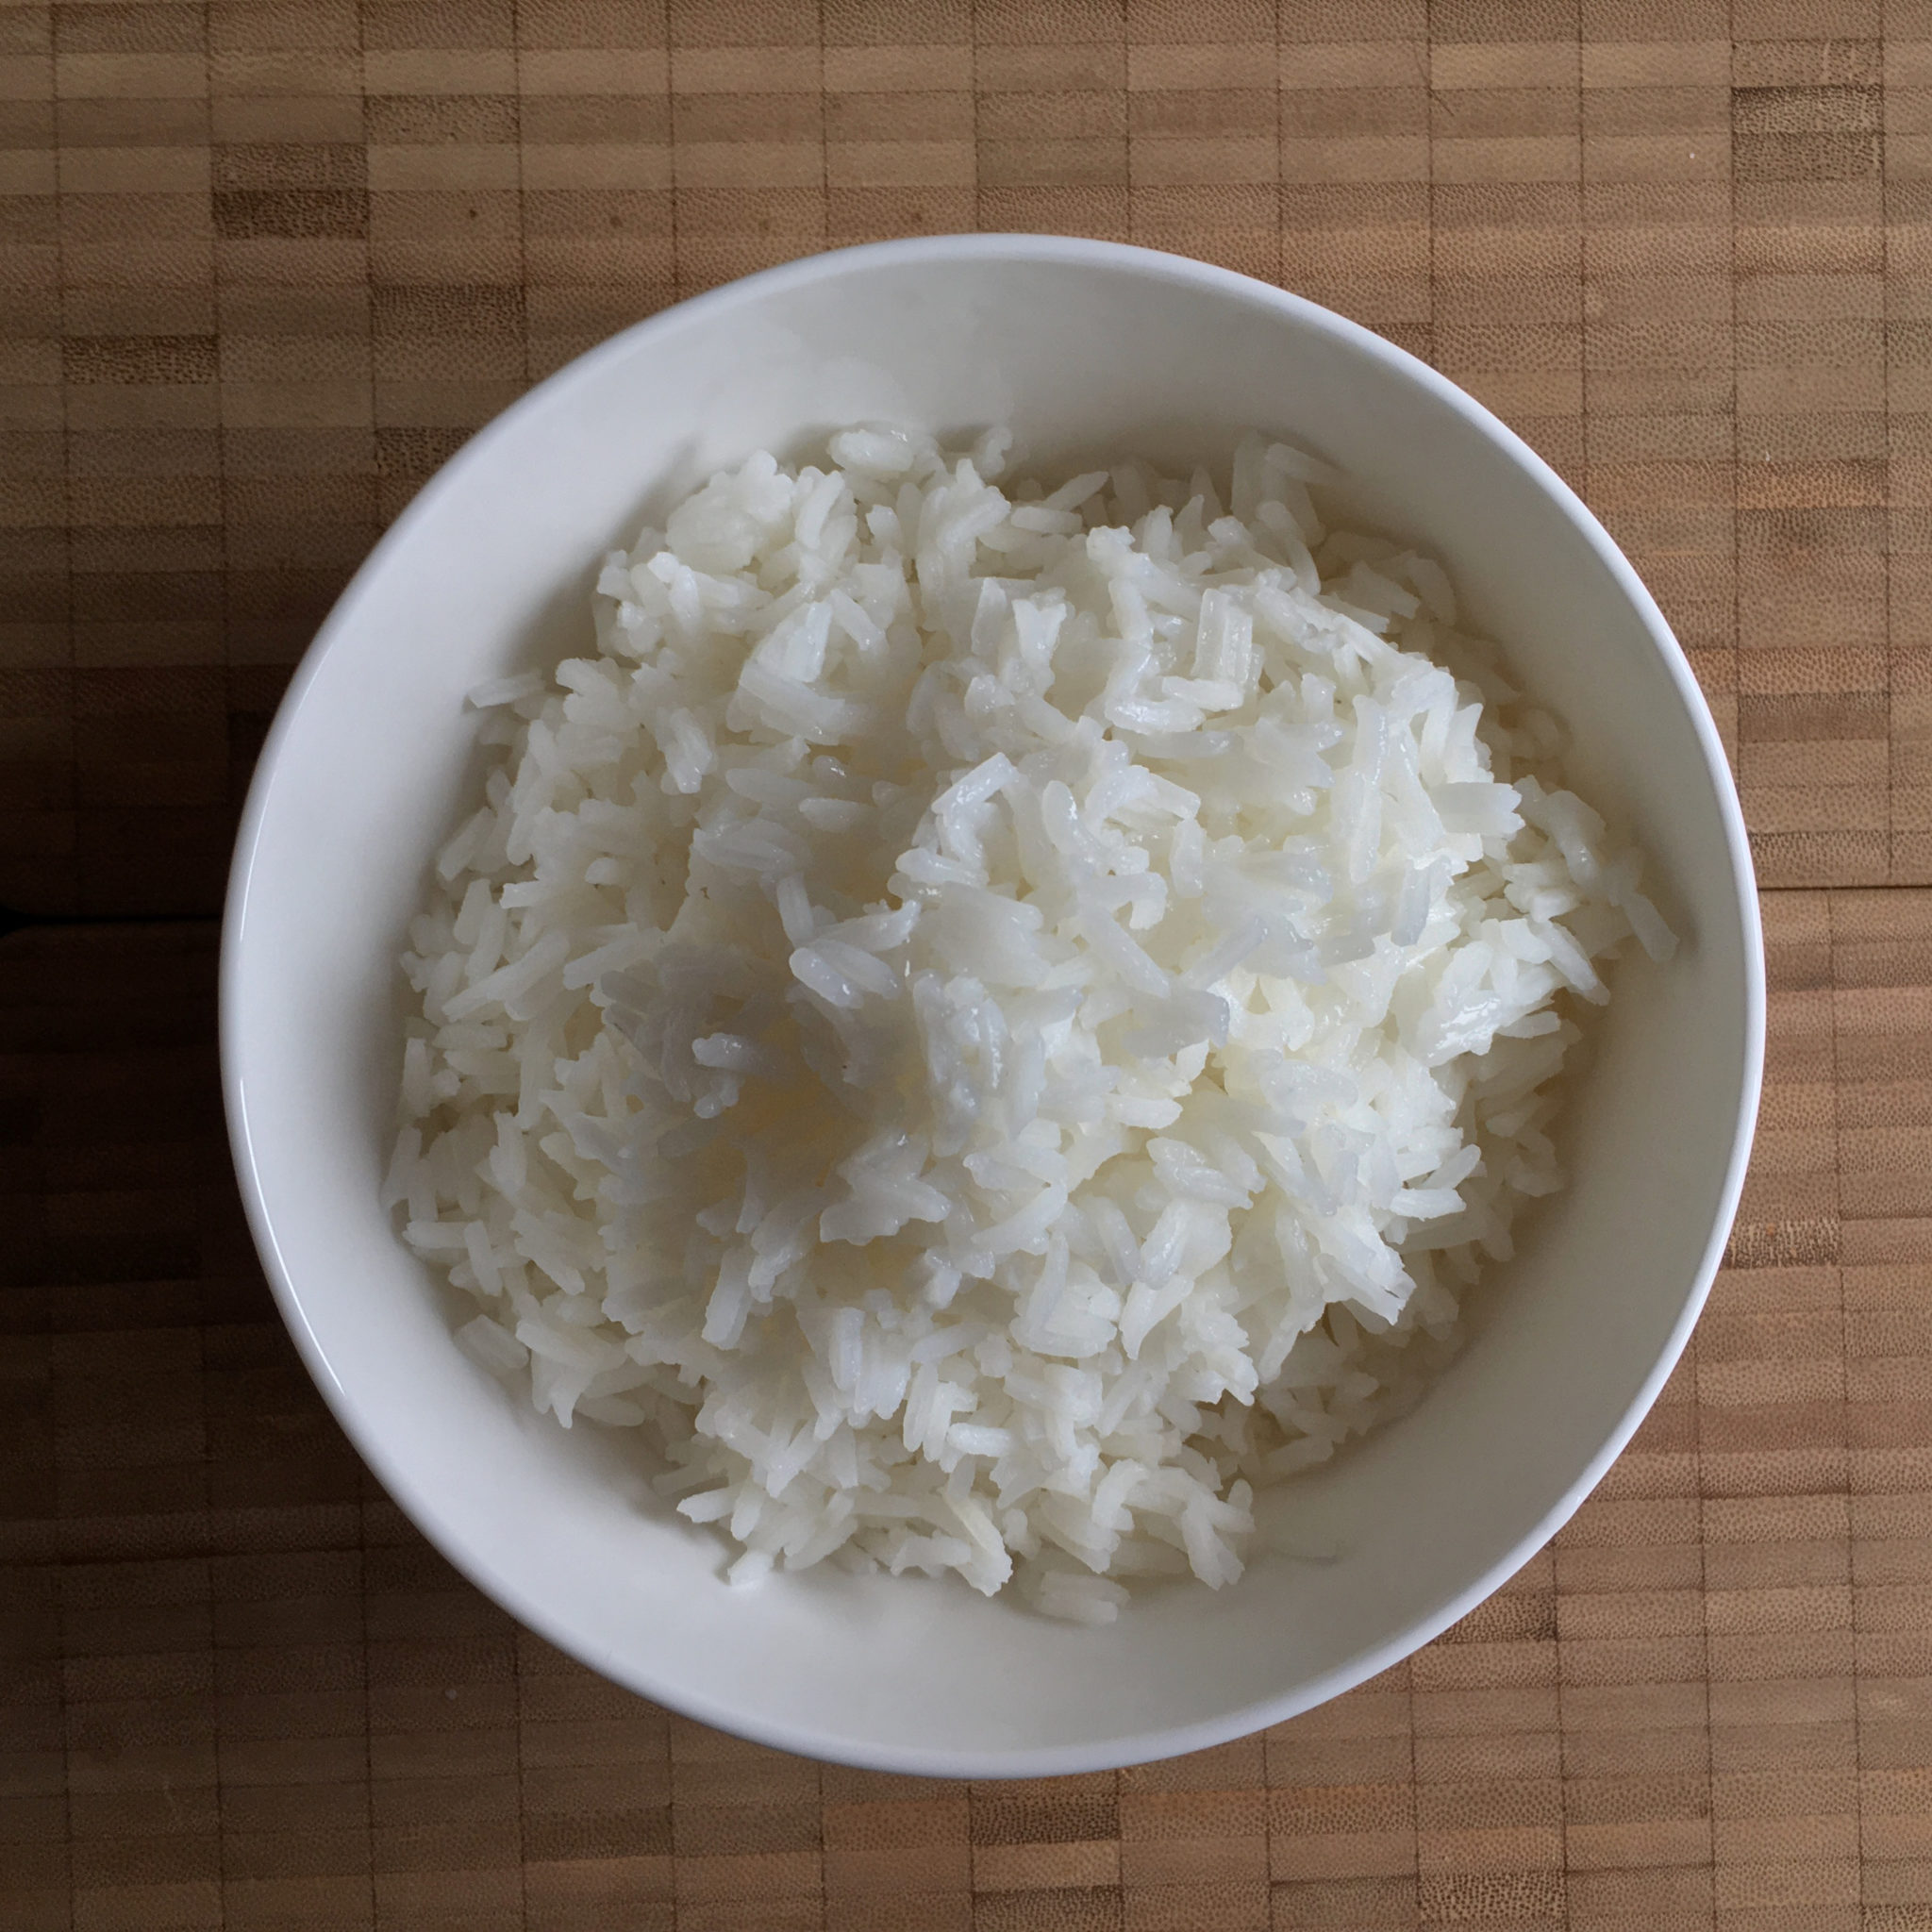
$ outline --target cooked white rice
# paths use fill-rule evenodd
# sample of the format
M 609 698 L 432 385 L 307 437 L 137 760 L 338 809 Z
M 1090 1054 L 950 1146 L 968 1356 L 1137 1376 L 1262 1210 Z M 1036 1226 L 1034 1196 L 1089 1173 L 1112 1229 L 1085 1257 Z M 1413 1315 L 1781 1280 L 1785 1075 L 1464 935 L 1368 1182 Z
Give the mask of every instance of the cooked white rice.
M 1324 531 L 1308 491 L 1335 479 L 1296 451 L 1249 439 L 1224 500 L 1205 472 L 1177 483 L 1131 461 L 1054 489 L 997 487 L 1007 438 L 949 457 L 925 436 L 868 426 L 832 437 L 829 467 L 789 471 L 762 453 L 713 480 L 603 568 L 595 656 L 478 690 L 499 757 L 481 807 L 444 849 L 404 964 L 421 1005 L 408 1025 L 400 1135 L 386 1189 L 410 1244 L 479 1306 L 457 1339 L 561 1424 L 648 1424 L 672 1465 L 659 1488 L 734 1544 L 733 1582 L 820 1562 L 959 1574 L 986 1593 L 1015 1580 L 1045 1612 L 1108 1622 L 1135 1574 L 1240 1575 L 1254 1483 L 1306 1469 L 1417 1397 L 1456 1347 L 1459 1293 L 1509 1247 L 1518 1206 L 1562 1185 L 1547 1129 L 1579 999 L 1607 997 L 1596 967 L 1631 933 L 1659 958 L 1673 941 L 1595 815 L 1553 776 L 1557 734 L 1460 635 L 1442 568 L 1387 541 Z

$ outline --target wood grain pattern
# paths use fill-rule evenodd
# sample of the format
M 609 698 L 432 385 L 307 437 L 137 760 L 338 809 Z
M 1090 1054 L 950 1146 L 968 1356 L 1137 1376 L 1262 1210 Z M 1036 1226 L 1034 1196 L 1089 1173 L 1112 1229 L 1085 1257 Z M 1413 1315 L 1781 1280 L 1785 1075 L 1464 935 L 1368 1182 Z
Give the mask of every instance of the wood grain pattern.
M 177 923 L 0 941 L 0 1926 L 82 1932 L 382 1927 L 862 1932 L 1925 1932 L 1932 1910 L 1932 4 L 1920 0 L 65 0 L 0 7 L 0 902 L 52 910 L 176 915 L 215 908 L 241 792 L 290 668 L 374 538 L 475 426 L 603 335 L 681 296 L 803 252 L 892 235 L 987 227 L 1127 238 L 1224 263 L 1329 303 L 1431 360 L 1503 414 L 1587 497 L 1637 563 L 1687 645 L 1731 747 L 1764 883 L 1774 1023 L 1763 1128 L 1729 1258 L 1690 1354 L 1632 1447 L 1554 1546 L 1441 1642 L 1344 1700 L 1221 1751 L 1099 1778 L 958 1788 L 808 1765 L 721 1737 L 620 1694 L 513 1625 L 431 1554 L 336 1434 L 272 1314 L 229 1181 L 214 1074 L 211 933 Z

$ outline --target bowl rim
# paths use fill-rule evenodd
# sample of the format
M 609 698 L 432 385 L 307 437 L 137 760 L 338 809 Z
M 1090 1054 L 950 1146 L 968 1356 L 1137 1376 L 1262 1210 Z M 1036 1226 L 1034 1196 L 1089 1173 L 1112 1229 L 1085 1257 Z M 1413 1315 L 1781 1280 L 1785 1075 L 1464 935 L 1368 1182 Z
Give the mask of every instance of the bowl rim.
M 1348 1690 L 1411 1655 L 1491 1595 L 1566 1524 L 1627 1444 L 1677 1364 L 1716 1275 L 1740 1202 L 1761 1090 L 1767 1003 L 1759 907 L 1745 822 L 1718 730 L 1686 656 L 1647 588 L 1592 512 L 1548 463 L 1487 408 L 1422 360 L 1371 330 L 1306 298 L 1232 270 L 1131 244 L 1049 235 L 961 233 L 891 240 L 814 254 L 726 283 L 651 314 L 575 358 L 500 412 L 439 470 L 370 550 L 305 652 L 260 751 L 241 818 L 224 907 L 218 996 L 221 1077 L 230 1144 L 250 1230 L 282 1318 L 335 1419 L 391 1498 L 446 1559 L 493 1601 L 563 1652 L 667 1709 L 776 1750 L 861 1768 L 950 1779 L 1055 1775 L 1117 1768 L 1211 1747 L 1282 1722 Z M 308 1319 L 293 1271 L 281 1252 L 254 1154 L 239 1036 L 256 855 L 307 693 L 337 643 L 354 625 L 374 577 L 467 473 L 489 461 L 513 421 L 544 408 L 658 333 L 867 268 L 1012 261 L 1115 271 L 1227 295 L 1337 339 L 1429 393 L 1527 474 L 1588 543 L 1639 619 L 1690 717 L 1718 804 L 1743 941 L 1743 1058 L 1731 1142 L 1711 1229 L 1665 1345 L 1624 1412 L 1558 1501 L 1509 1548 L 1449 1600 L 1327 1672 L 1210 1718 L 1096 1740 L 998 1750 L 865 1745 L 690 1694 L 676 1681 L 588 1645 L 516 1578 L 469 1544 L 391 1450 L 381 1422 L 338 1376 Z

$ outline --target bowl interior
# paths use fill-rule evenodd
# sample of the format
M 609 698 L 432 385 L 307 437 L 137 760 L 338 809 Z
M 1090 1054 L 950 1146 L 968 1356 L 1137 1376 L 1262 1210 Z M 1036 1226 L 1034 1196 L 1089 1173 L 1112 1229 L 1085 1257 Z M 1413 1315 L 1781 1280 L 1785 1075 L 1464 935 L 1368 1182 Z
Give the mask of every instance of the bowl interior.
M 1761 998 L 1742 833 L 1683 659 L 1596 525 L 1489 417 L 1405 357 L 1320 310 L 1221 273 L 1099 244 L 958 239 L 825 257 L 724 291 L 645 324 L 574 365 L 483 433 L 422 495 L 344 596 L 285 709 L 256 782 L 231 897 L 223 1026 L 236 1144 L 256 1228 L 291 1327 L 339 1415 L 399 1502 L 481 1586 L 583 1660 L 669 1706 L 784 1747 L 899 1769 L 957 1774 L 1074 1770 L 1196 1747 L 1293 1713 L 1389 1664 L 1487 1593 L 1578 1502 L 1662 1381 L 1700 1301 L 1735 1199 L 1755 1094 Z M 399 1066 L 396 956 L 436 844 L 467 810 L 478 763 L 461 694 L 480 678 L 590 645 L 587 593 L 600 554 L 721 462 L 865 417 L 1018 432 L 1021 461 L 1066 472 L 1085 455 L 1222 461 L 1249 425 L 1282 434 L 1344 467 L 1363 520 L 1442 557 L 1475 624 L 1502 641 L 1518 677 L 1573 727 L 1572 779 L 1645 845 L 1661 903 L 1688 943 L 1668 969 L 1627 959 L 1560 1131 L 1572 1189 L 1539 1211 L 1497 1287 L 1496 1314 L 1419 1410 L 1281 1494 L 1282 1542 L 1234 1590 L 1164 1589 L 1102 1632 L 1062 1626 L 952 1586 L 816 1573 L 738 1592 L 721 1583 L 721 1545 L 653 1502 L 634 1439 L 583 1425 L 567 1434 L 521 1407 L 450 1345 L 450 1308 L 376 1206 Z

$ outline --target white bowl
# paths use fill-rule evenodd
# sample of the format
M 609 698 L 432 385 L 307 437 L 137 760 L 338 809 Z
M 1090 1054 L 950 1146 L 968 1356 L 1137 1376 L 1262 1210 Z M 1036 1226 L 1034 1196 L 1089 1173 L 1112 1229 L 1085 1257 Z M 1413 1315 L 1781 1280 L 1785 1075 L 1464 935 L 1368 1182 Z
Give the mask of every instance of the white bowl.
M 939 1775 L 1041 1774 L 1107 1767 L 1206 1746 L 1286 1718 L 1362 1681 L 1429 1640 L 1506 1579 L 1568 1518 L 1629 1438 L 1675 1362 L 1711 1280 L 1739 1195 L 1758 1089 L 1764 1010 L 1757 917 L 1744 830 L 1717 736 L 1685 659 L 1648 593 L 1585 507 L 1520 440 L 1445 379 L 1377 337 L 1308 303 L 1227 272 L 1126 247 L 1046 238 L 953 237 L 889 243 L 804 260 L 716 291 L 634 326 L 546 381 L 474 440 L 424 491 L 358 574 L 302 665 L 257 769 L 233 871 L 223 961 L 222 1040 L 233 1145 L 255 1233 L 284 1314 L 338 1418 L 396 1501 L 475 1583 L 564 1650 L 666 1707 L 781 1748 L 857 1764 Z M 1284 435 L 1347 470 L 1366 525 L 1408 538 L 1445 559 L 1476 625 L 1503 641 L 1522 681 L 1572 725 L 1576 785 L 1643 843 L 1660 901 L 1688 941 L 1667 969 L 1627 960 L 1559 1131 L 1574 1186 L 1528 1222 L 1491 1319 L 1421 1407 L 1300 1485 L 1296 1514 L 1329 1561 L 1262 1556 L 1234 1589 L 1164 1588 L 1099 1632 L 1055 1623 L 950 1583 L 812 1573 L 738 1591 L 721 1582 L 721 1544 L 655 1504 L 635 1437 L 582 1425 L 568 1434 L 512 1399 L 451 1344 L 452 1309 L 376 1204 L 401 1059 L 398 954 L 434 848 L 467 810 L 479 768 L 463 692 L 482 678 L 589 646 L 588 594 L 600 554 L 719 464 L 868 417 L 957 431 L 1010 424 L 1023 459 L 1068 474 L 1088 455 L 1224 458 L 1249 425 Z

